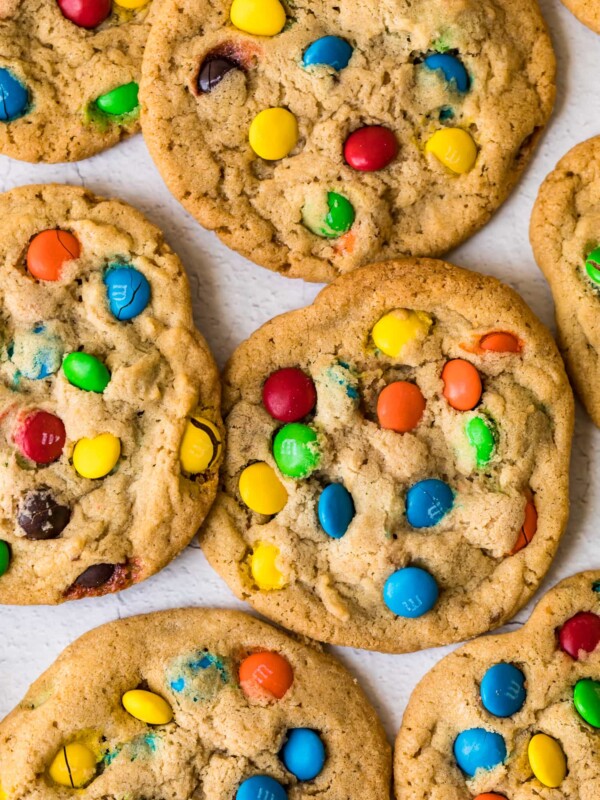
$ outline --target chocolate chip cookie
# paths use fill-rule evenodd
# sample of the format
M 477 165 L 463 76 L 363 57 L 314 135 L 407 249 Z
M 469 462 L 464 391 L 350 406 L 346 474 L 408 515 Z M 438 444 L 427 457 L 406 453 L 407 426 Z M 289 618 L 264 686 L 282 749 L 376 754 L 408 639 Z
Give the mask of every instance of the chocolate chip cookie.
M 8 0 L 0 0 L 0 153 L 26 161 L 60 162 L 81 160 L 110 147 L 139 129 L 138 88 L 142 56 L 153 8 L 151 0 Z
M 598 358 L 600 347 L 600 326 L 597 321 L 600 308 L 600 137 L 595 137 L 578 145 L 563 157 L 541 186 L 532 214 L 530 230 L 531 241 L 537 263 L 549 282 L 554 297 L 559 343 L 572 381 L 588 412 L 596 425 L 600 426 L 600 364 Z
M 22 187 L 0 196 L 0 574 L 0 603 L 51 603 L 117 591 L 158 572 L 190 542 L 214 498 L 222 446 L 219 376 L 207 345 L 193 325 L 189 286 L 181 263 L 165 242 L 162 234 L 131 207 L 119 201 L 101 199 L 80 188 L 56 185 Z
M 282 2 L 269 0 L 164 0 L 156 13 L 143 66 L 142 123 L 148 147 L 171 191 L 205 227 L 215 230 L 226 244 L 259 264 L 293 277 L 326 282 L 359 266 L 387 257 L 441 255 L 479 229 L 510 192 L 530 157 L 551 112 L 555 93 L 555 61 L 547 31 L 535 0 L 427 0 L 388 2 L 361 0 Z
M 566 523 L 568 508 L 568 468 L 573 419 L 573 399 L 560 356 L 550 335 L 517 294 L 494 279 L 432 260 L 408 260 L 369 266 L 341 278 L 320 294 L 312 306 L 280 316 L 263 326 L 237 349 L 225 371 L 223 412 L 228 440 L 218 497 L 200 535 L 206 557 L 237 595 L 262 613 L 293 630 L 323 641 L 390 652 L 404 652 L 460 640 L 502 625 L 529 599 L 549 566 Z
M 391 752 L 378 719 L 356 682 L 335 659 L 289 637 L 266 624 L 238 612 L 197 609 L 185 609 L 120 620 L 92 631 L 70 646 L 33 686 L 18 707 L 0 724 L 0 780 L 9 800 L 50 800 L 75 796 L 74 789 L 83 789 L 88 800 L 116 800 L 120 798 L 171 798 L 175 800 L 204 797 L 214 800 L 281 800 L 319 796 L 327 800 L 345 800 L 355 794 L 357 785 L 364 800 L 384 800 L 390 796 Z
M 600 783 L 600 748 L 598 741 L 600 718 L 600 571 L 582 573 L 561 582 L 541 600 L 526 625 L 516 632 L 475 640 L 440 661 L 419 683 L 410 700 L 396 744 L 395 757 L 396 797 L 400 800 L 508 800 L 532 800 L 539 797 L 572 800 L 596 800 Z

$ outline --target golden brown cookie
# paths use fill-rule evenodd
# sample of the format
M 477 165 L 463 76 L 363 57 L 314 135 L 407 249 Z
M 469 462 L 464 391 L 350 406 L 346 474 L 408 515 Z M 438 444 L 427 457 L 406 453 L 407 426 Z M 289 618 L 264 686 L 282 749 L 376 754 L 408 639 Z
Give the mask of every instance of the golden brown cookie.
M 530 598 L 549 566 L 566 523 L 568 510 L 568 470 L 574 403 L 560 356 L 549 333 L 515 292 L 493 279 L 434 260 L 405 260 L 366 267 L 336 281 L 307 308 L 279 316 L 262 327 L 237 349 L 225 370 L 223 412 L 228 440 L 218 497 L 200 535 L 206 557 L 237 595 L 262 613 L 293 630 L 327 642 L 392 652 L 404 652 L 465 639 L 503 624 Z
M 204 339 L 194 327 L 188 283 L 181 263 L 166 243 L 162 233 L 126 203 L 98 198 L 81 188 L 55 185 L 23 187 L 0 195 L 0 603 L 52 603 L 116 591 L 158 572 L 190 542 L 215 497 L 222 438 L 219 412 L 220 390 L 216 367 Z
M 600 0 L 562 0 L 563 4 L 586 26 L 596 32 L 600 34 Z
M 391 752 L 378 718 L 354 679 L 335 659 L 295 640 L 264 623 L 238 612 L 201 609 L 182 609 L 117 621 L 92 631 L 71 645 L 33 686 L 18 707 L 0 724 L 0 780 L 9 800 L 60 800 L 77 796 L 92 800 L 113 800 L 151 798 L 233 800 L 279 800 L 321 797 L 325 800 L 348 800 L 359 789 L 364 800 L 387 800 L 391 791 Z
M 600 571 L 582 573 L 561 582 L 540 601 L 529 620 L 519 631 L 473 641 L 441 660 L 418 684 L 406 709 L 395 749 L 395 787 L 397 800 L 538 800 L 597 800 L 600 789 L 600 645 Z

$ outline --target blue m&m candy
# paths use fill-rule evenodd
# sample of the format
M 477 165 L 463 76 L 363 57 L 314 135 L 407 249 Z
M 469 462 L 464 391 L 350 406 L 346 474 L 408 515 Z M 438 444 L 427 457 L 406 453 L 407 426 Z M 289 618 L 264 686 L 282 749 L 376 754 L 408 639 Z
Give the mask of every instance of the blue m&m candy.
M 14 120 L 24 115 L 27 109 L 29 102 L 29 96 L 27 88 L 8 70 L 4 68 L 0 68 L 0 121 L 9 122 Z
M 424 61 L 424 66 L 431 70 L 441 70 L 446 81 L 450 83 L 454 82 L 457 90 L 461 93 L 465 93 L 469 90 L 470 82 L 468 74 L 462 62 L 455 56 L 448 54 L 436 53 L 426 57 Z
M 425 614 L 433 608 L 439 596 L 439 591 L 437 583 L 431 574 L 419 567 L 406 567 L 395 572 L 388 578 L 384 586 L 383 593 L 384 602 L 391 611 L 398 616 L 406 618 L 417 618 Z
M 61 365 L 63 353 L 63 346 L 59 337 L 48 331 L 44 325 L 39 325 L 29 331 L 15 333 L 13 341 L 8 349 L 9 358 L 23 376 L 31 380 L 42 380 L 57 372 Z
M 323 743 L 319 735 L 313 730 L 306 728 L 298 728 L 288 731 L 287 739 L 281 751 L 281 757 L 287 769 L 300 781 L 312 780 L 319 775 L 323 768 L 326 756 Z
M 111 313 L 119 320 L 123 321 L 130 320 L 142 313 L 150 301 L 151 292 L 149 283 L 143 274 L 133 267 L 117 264 L 110 266 L 104 278 L 104 282 L 107 288 L 107 296 Z
M 507 754 L 505 741 L 500 734 L 488 731 L 482 728 L 474 728 L 463 731 L 459 734 L 454 743 L 454 755 L 457 763 L 461 770 L 471 777 L 480 769 L 490 770 L 504 762 Z
M 243 781 L 238 788 L 236 795 L 236 800 L 287 800 L 287 793 L 283 786 L 275 779 L 266 775 L 256 775 Z
M 409 524 L 416 528 L 425 528 L 433 526 L 440 522 L 447 513 L 452 509 L 454 502 L 454 495 L 451 488 L 443 481 L 436 479 L 428 479 L 415 483 L 408 491 L 406 501 L 406 513 Z
M 504 663 L 498 663 L 487 670 L 481 682 L 480 689 L 481 700 L 486 710 L 497 717 L 508 717 L 518 712 L 522 707 L 526 699 L 525 682 L 525 677 L 521 671 L 512 664 Z
M 321 494 L 318 503 L 318 517 L 321 525 L 326 534 L 333 538 L 338 539 L 344 536 L 355 514 L 355 510 L 352 496 L 344 486 L 340 484 L 334 483 L 327 486 Z
M 315 41 L 308 47 L 304 53 L 302 62 L 304 67 L 321 65 L 328 66 L 338 71 L 344 69 L 348 64 L 353 52 L 352 46 L 345 40 L 336 36 L 325 36 Z

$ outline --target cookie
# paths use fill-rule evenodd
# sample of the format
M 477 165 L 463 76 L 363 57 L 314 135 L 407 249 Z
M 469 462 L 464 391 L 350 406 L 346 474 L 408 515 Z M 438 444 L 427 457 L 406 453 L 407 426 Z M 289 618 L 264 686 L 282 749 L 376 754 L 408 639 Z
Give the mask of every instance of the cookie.
M 138 90 L 142 56 L 153 8 L 150 0 L 0 0 L 0 153 L 29 162 L 52 162 L 75 161 L 86 158 L 114 145 L 139 129 L 139 111 Z
M 551 336 L 515 292 L 493 279 L 433 260 L 407 260 L 371 266 L 341 278 L 319 295 L 312 306 L 280 316 L 263 326 L 236 350 L 224 373 L 223 413 L 228 442 L 217 499 L 201 533 L 201 544 L 208 559 L 237 595 L 262 613 L 293 630 L 323 641 L 388 652 L 404 652 L 460 640 L 501 625 L 528 600 L 549 566 L 566 523 L 568 507 L 568 468 L 574 404 L 560 357 Z
M 536 260 L 550 285 L 554 299 L 559 343 L 572 381 L 588 412 L 597 426 L 600 426 L 600 365 L 597 354 L 600 344 L 600 326 L 597 319 L 600 308 L 600 137 L 595 137 L 574 147 L 559 163 L 540 188 L 531 219 L 530 236 Z
M 596 800 L 600 784 L 600 746 L 597 741 L 600 716 L 600 571 L 582 573 L 561 582 L 541 600 L 526 624 L 516 632 L 477 639 L 441 660 L 418 684 L 407 707 L 395 747 L 395 787 L 397 800 L 531 800 L 542 797 L 569 800 Z
M 326 282 L 357 267 L 388 257 L 440 255 L 479 229 L 509 193 L 529 159 L 551 111 L 555 93 L 555 62 L 550 40 L 536 3 L 529 0 L 460 0 L 381 3 L 374 0 L 346 0 L 333 4 L 320 0 L 282 4 L 276 0 L 164 0 L 156 16 L 142 70 L 142 122 L 146 142 L 170 190 L 205 227 L 215 230 L 225 243 L 253 261 L 292 277 Z
M 600 33 L 600 4 L 599 0 L 562 0 L 563 3 L 582 23 L 595 32 Z
M 25 187 L 0 195 L 0 588 L 0 603 L 53 603 L 120 590 L 159 571 L 190 542 L 215 496 L 222 445 L 219 374 L 206 344 L 194 326 L 188 284 L 181 262 L 166 244 L 163 235 L 136 210 L 122 202 L 101 199 L 80 188 L 54 185 Z
M 0 773 L 2 785 L 10 800 L 48 800 L 73 796 L 73 788 L 85 787 L 84 796 L 90 800 L 145 797 L 178 800 L 205 797 L 215 800 L 281 800 L 319 796 L 328 800 L 344 800 L 355 795 L 357 785 L 364 800 L 383 800 L 390 796 L 391 752 L 378 718 L 354 679 L 334 658 L 295 640 L 264 623 L 238 612 L 204 609 L 183 609 L 130 618 L 105 625 L 81 637 L 33 684 L 23 701 L 0 725 Z

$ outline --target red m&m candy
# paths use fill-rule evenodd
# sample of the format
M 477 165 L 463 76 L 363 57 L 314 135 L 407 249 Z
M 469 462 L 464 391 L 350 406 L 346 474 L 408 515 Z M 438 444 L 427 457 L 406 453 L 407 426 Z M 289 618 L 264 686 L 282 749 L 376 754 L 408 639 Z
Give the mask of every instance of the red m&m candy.
M 294 678 L 292 667 L 284 657 L 275 652 L 258 652 L 247 657 L 241 664 L 239 670 L 239 678 L 242 689 L 246 695 L 251 698 L 259 695 L 261 691 L 266 692 L 276 698 L 281 700 L 291 686 Z
M 379 395 L 377 405 L 377 414 L 379 423 L 382 428 L 393 430 L 400 433 L 405 433 L 414 429 L 420 422 L 426 405 L 425 400 L 418 386 L 412 383 L 404 381 L 396 381 L 385 387 Z
M 54 229 L 43 231 L 35 236 L 30 243 L 27 253 L 27 266 L 30 273 L 39 280 L 50 281 L 56 281 L 60 279 L 63 265 L 67 262 L 78 258 L 81 251 L 79 242 L 74 235 L 66 231 Z
M 517 337 L 510 333 L 504 332 L 491 332 L 482 337 L 479 344 L 480 348 L 485 351 L 499 353 L 517 353 L 521 352 L 521 345 Z
M 78 26 L 89 29 L 93 28 L 99 25 L 110 15 L 112 4 L 111 0 L 57 0 L 60 9 L 64 17 Z
M 562 650 L 577 660 L 580 652 L 590 653 L 594 651 L 600 641 L 600 617 L 592 612 L 580 612 L 563 624 L 559 634 L 559 641 Z
M 298 368 L 284 368 L 272 373 L 266 381 L 263 388 L 263 403 L 266 410 L 274 419 L 284 422 L 295 422 L 307 416 L 315 407 L 317 398 L 315 386 L 311 378 Z
M 60 458 L 65 444 L 66 434 L 64 425 L 61 419 L 46 411 L 36 410 L 27 415 L 20 425 L 14 437 L 16 445 L 26 457 L 39 464 L 48 464 Z
M 477 370 L 470 362 L 462 359 L 455 359 L 446 363 L 442 372 L 442 379 L 444 383 L 443 394 L 453 408 L 462 411 L 472 410 L 479 402 L 482 392 L 482 386 L 481 379 Z
M 359 171 L 368 172 L 381 170 L 390 164 L 396 157 L 398 153 L 398 143 L 396 137 L 392 131 L 382 126 L 367 126 L 354 131 L 347 139 L 344 146 L 344 157 L 349 166 Z

